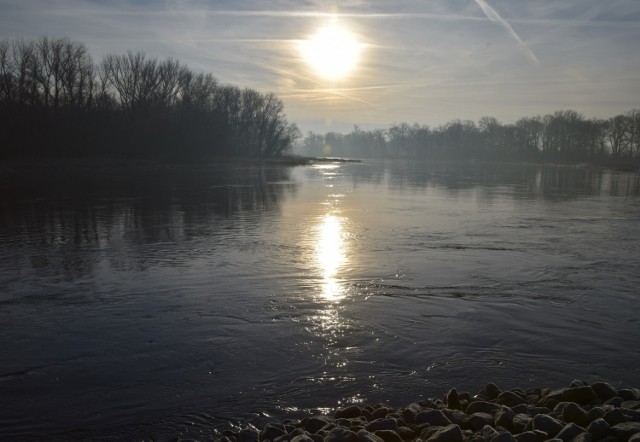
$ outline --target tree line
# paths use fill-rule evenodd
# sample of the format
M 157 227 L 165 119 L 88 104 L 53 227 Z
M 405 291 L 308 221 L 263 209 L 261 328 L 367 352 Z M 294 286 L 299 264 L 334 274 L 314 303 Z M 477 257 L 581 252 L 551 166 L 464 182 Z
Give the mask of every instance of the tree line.
M 573 162 L 640 161 L 640 111 L 635 109 L 608 119 L 587 119 L 575 110 L 562 110 L 543 116 L 522 118 L 513 124 L 502 124 L 494 117 L 483 117 L 477 122 L 455 120 L 434 128 L 424 125 L 396 124 L 385 130 L 381 129 L 366 131 L 357 126 L 348 134 L 329 132 L 323 135 L 309 132 L 302 142 L 302 149 L 306 154 L 340 156 L 386 158 L 390 157 L 452 159 L 515 160 L 527 160 Z
M 110 54 L 95 62 L 84 44 L 67 38 L 42 38 L 35 40 L 0 40 L 0 119 L 1 123 L 0 159 L 31 158 L 148 158 L 166 160 L 197 161 L 226 157 L 273 157 L 289 151 L 300 134 L 296 126 L 287 121 L 282 102 L 273 94 L 221 84 L 210 74 L 194 72 L 177 60 L 169 58 L 162 60 L 132 51 L 122 54 Z

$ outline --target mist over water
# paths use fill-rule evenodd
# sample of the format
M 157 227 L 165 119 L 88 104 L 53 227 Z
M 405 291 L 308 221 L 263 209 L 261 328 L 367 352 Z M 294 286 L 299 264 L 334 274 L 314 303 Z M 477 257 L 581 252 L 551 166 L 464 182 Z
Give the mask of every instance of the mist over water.
M 588 168 L 472 163 L 367 162 L 324 164 L 306 167 L 171 167 L 103 168 L 72 174 L 44 172 L 27 180 L 2 180 L 0 214 L 0 338 L 0 439 L 139 436 L 165 438 L 178 434 L 205 437 L 232 423 L 261 423 L 273 418 L 299 416 L 353 402 L 389 402 L 395 406 L 445 393 L 451 387 L 474 392 L 492 380 L 502 387 L 567 385 L 572 379 L 604 380 L 614 385 L 635 385 L 638 367 L 640 259 L 640 176 Z

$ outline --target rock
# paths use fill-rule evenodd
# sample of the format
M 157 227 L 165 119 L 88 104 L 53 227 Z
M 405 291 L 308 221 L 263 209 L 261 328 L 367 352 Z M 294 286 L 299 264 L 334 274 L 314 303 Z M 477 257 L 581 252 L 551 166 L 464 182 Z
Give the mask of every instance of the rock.
M 598 440 L 603 438 L 609 435 L 611 427 L 608 422 L 603 419 L 599 418 L 591 422 L 587 428 L 587 432 L 592 435 L 594 440 Z
M 360 407 L 356 405 L 352 405 L 345 408 L 340 409 L 335 412 L 335 419 L 343 418 L 347 419 L 359 417 L 361 415 L 362 411 Z
M 345 428 L 340 427 L 336 427 L 330 431 L 324 439 L 325 442 L 358 442 L 358 437 L 356 433 L 352 431 Z
M 602 407 L 593 407 L 588 413 L 588 420 L 591 422 L 604 416 L 606 412 Z
M 287 432 L 284 425 L 280 424 L 268 423 L 260 433 L 260 441 L 267 440 L 273 440 L 280 436 L 285 435 Z
M 603 402 L 618 395 L 617 392 L 610 384 L 603 382 L 597 382 L 592 384 L 591 383 L 591 387 L 595 392 L 599 399 Z
M 490 413 L 491 415 L 495 411 L 500 408 L 500 405 L 495 403 L 483 401 L 475 401 L 468 404 L 466 411 L 467 414 L 472 414 L 478 412 Z
M 493 439 L 495 437 L 499 435 L 498 431 L 493 428 L 489 425 L 485 425 L 480 432 L 480 434 L 483 438 L 485 441 L 489 441 Z
M 390 411 L 387 407 L 379 407 L 374 410 L 371 413 L 374 419 L 386 418 Z
M 427 423 L 434 426 L 446 426 L 451 424 L 450 420 L 447 418 L 443 412 L 439 410 L 432 410 L 424 410 L 417 414 L 415 418 L 416 425 L 421 425 Z
M 527 404 L 519 404 L 517 405 L 512 407 L 512 411 L 516 414 L 530 414 L 532 407 Z
M 635 397 L 633 390 L 629 389 L 620 389 L 622 390 L 618 390 L 617 395 L 621 397 L 625 400 L 633 400 Z
M 513 421 L 515 414 L 511 409 L 503 405 L 494 415 L 494 424 L 497 426 L 501 426 L 508 429 L 512 429 Z
M 626 417 L 627 415 L 628 420 L 639 422 L 640 422 L 640 412 L 639 410 L 635 410 L 623 408 L 620 408 L 623 412 Z
M 397 434 L 404 440 L 412 440 L 416 438 L 417 437 L 417 433 L 409 427 L 401 426 L 399 428 L 398 426 Z
M 620 440 L 624 442 L 628 441 L 632 436 L 640 432 L 640 422 L 624 422 L 612 426 L 611 430 L 614 435 Z
M 303 429 L 312 434 L 314 434 L 329 424 L 329 421 L 324 417 L 317 416 L 313 416 L 303 421 L 302 426 Z
M 500 404 L 508 406 L 513 407 L 519 404 L 525 404 L 528 402 L 523 398 L 517 394 L 513 392 L 507 391 L 503 391 L 498 397 L 496 401 Z
M 300 434 L 290 439 L 290 442 L 315 442 L 315 440 L 313 438 L 306 434 Z
M 532 419 L 529 415 L 525 414 L 516 414 L 513 419 L 513 421 L 512 426 L 515 434 L 517 434 L 523 432 Z
M 457 425 L 452 424 L 440 429 L 430 436 L 427 442 L 463 442 L 463 434 L 461 428 Z
M 604 414 L 603 418 L 609 425 L 614 426 L 617 424 L 625 422 L 628 420 L 621 409 L 616 409 L 609 411 Z
M 385 442 L 403 442 L 403 439 L 395 432 L 391 430 L 379 430 L 374 433 L 374 434 Z
M 624 401 L 621 405 L 622 408 L 625 408 L 633 410 L 640 410 L 640 401 L 634 400 L 630 400 L 628 401 Z
M 485 387 L 484 392 L 488 399 L 493 400 L 497 398 L 502 392 L 494 383 L 490 383 Z
M 585 427 L 589 424 L 588 414 L 583 408 L 578 405 L 574 403 L 567 403 L 562 412 L 562 418 L 565 422 L 570 423 L 574 423 L 580 426 Z
M 514 437 L 519 442 L 544 442 L 548 438 L 547 434 L 539 430 L 532 431 L 527 431 L 519 434 Z
M 404 421 L 412 424 L 415 423 L 415 418 L 417 414 L 418 413 L 414 410 L 409 408 L 406 408 L 402 410 L 401 414 Z
M 378 419 L 371 422 L 365 427 L 367 431 L 375 433 L 377 431 L 382 430 L 386 430 L 397 431 L 398 427 L 397 420 L 392 418 L 387 418 L 385 419 Z
M 469 424 L 469 417 L 463 411 L 457 410 L 444 409 L 443 412 L 450 421 L 454 424 L 461 426 L 461 428 L 467 428 Z
M 495 436 L 492 440 L 491 438 L 491 442 L 517 442 L 514 436 L 507 432 L 503 433 L 501 433 L 497 436 Z
M 580 387 L 569 388 L 565 390 L 562 395 L 563 401 L 574 402 L 580 405 L 588 405 L 593 402 L 598 400 L 598 396 L 592 388 L 591 386 L 584 386 Z
M 259 442 L 260 438 L 260 433 L 257 429 L 251 428 L 247 428 L 240 430 L 238 437 L 238 441 L 241 442 Z
M 593 442 L 593 439 L 591 435 L 587 432 L 580 434 L 574 438 L 573 438 L 571 442 Z
M 532 421 L 532 428 L 535 430 L 540 430 L 546 433 L 550 437 L 555 437 L 558 432 L 562 429 L 564 425 L 562 423 L 548 415 L 541 414 L 534 417 Z
M 628 442 L 640 442 L 640 433 L 637 433 L 635 434 L 629 438 Z
M 445 400 L 448 408 L 460 410 L 461 408 L 460 400 L 459 400 L 457 392 L 455 388 L 452 388 L 447 394 Z
M 481 430 L 484 426 L 493 424 L 493 416 L 487 413 L 478 412 L 471 415 L 468 419 L 469 424 L 471 428 L 475 431 Z
M 358 438 L 358 442 L 384 442 L 381 438 L 365 430 L 359 430 L 357 434 Z
M 616 407 L 620 407 L 621 405 L 624 401 L 624 399 L 618 396 L 611 398 L 604 402 L 606 405 L 610 405 Z
M 561 439 L 566 442 L 571 440 L 581 434 L 586 433 L 585 429 L 579 426 L 574 423 L 569 423 L 562 428 L 555 437 Z

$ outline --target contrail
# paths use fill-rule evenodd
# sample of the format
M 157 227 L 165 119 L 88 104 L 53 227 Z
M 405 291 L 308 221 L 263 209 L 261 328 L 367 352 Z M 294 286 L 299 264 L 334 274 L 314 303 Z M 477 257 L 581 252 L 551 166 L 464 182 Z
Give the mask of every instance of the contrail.
M 488 18 L 492 21 L 497 22 L 503 26 L 507 31 L 517 42 L 520 48 L 524 50 L 525 54 L 530 58 L 537 64 L 540 65 L 539 61 L 535 55 L 523 41 L 516 32 L 510 24 L 504 19 L 484 0 L 474 0 L 480 7 Z

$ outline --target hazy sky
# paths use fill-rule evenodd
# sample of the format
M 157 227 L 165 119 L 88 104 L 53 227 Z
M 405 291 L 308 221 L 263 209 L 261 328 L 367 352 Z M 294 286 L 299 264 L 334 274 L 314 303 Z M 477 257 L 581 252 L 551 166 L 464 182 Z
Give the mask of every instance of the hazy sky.
M 397 122 L 416 122 L 433 126 L 456 118 L 476 120 L 486 114 L 511 123 L 521 117 L 547 113 L 561 109 L 574 109 L 589 117 L 608 117 L 640 106 L 640 0 L 416 0 L 408 1 L 354 0 L 339 2 L 304 0 L 271 1 L 261 0 L 116 0 L 112 1 L 46 0 L 0 0 L 0 35 L 5 38 L 51 36 L 66 36 L 85 43 L 97 61 L 106 53 L 142 50 L 152 56 L 176 58 L 194 70 L 211 72 L 222 82 L 274 92 L 285 102 L 288 117 L 306 131 L 349 130 L 355 123 L 364 128 L 385 127 Z M 344 78 L 331 79 L 317 72 L 305 59 L 315 55 L 302 52 L 300 43 L 309 39 L 329 23 L 338 26 L 355 40 L 339 46 L 356 45 L 360 53 L 354 69 Z M 336 64 L 344 62 L 336 51 Z

